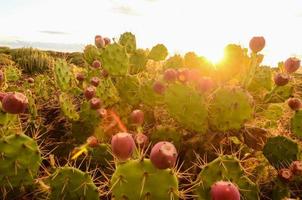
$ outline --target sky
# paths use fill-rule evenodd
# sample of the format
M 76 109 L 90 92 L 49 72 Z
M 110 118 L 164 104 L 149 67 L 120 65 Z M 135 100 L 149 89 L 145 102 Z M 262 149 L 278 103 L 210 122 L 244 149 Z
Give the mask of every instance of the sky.
M 266 40 L 266 46 L 263 52 L 265 56 L 264 64 L 274 65 L 290 56 L 302 56 L 302 0 L 0 0 L 0 46 L 2 41 L 14 41 L 19 40 L 24 41 L 72 44 L 89 44 L 94 42 L 94 36 L 98 34 L 112 38 L 118 38 L 120 34 L 126 31 L 131 31 L 136 35 L 138 47 L 149 48 L 159 43 L 165 44 L 169 50 L 170 54 L 179 53 L 183 54 L 188 51 L 194 51 L 198 54 L 207 57 L 214 62 L 222 57 L 224 47 L 231 42 L 247 47 L 251 36 L 264 36 Z

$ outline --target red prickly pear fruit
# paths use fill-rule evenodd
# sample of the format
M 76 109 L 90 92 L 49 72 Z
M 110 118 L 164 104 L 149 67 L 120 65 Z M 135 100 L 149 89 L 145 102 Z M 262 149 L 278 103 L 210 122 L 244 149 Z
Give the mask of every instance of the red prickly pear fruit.
M 293 175 L 291 171 L 291 170 L 284 168 L 282 170 L 281 168 L 278 172 L 278 176 L 281 180 L 286 182 L 291 180 L 291 179 Z
M 288 106 L 294 111 L 296 111 L 300 109 L 302 104 L 301 103 L 300 99 L 296 98 L 290 98 L 288 101 Z
M 101 62 L 98 60 L 94 60 L 92 64 L 92 67 L 96 69 L 100 68 L 101 66 Z
M 284 64 L 284 67 L 287 73 L 291 73 L 295 72 L 299 69 L 300 65 L 300 61 L 299 59 L 294 57 L 291 57 L 287 59 Z
M 171 143 L 166 141 L 162 141 L 157 143 L 156 143 L 151 150 L 150 159 L 154 166 L 159 169 L 164 169 L 171 168 L 175 165 L 177 158 L 178 154 L 176 149 L 174 145 Z
M 168 82 L 174 82 L 176 80 L 177 76 L 177 71 L 174 69 L 167 69 L 166 71 L 165 69 L 164 76 L 164 80 Z
M 161 82 L 159 81 L 155 81 L 153 85 L 153 90 L 158 94 L 163 95 L 166 89 L 165 85 Z
M 249 46 L 252 51 L 252 52 L 256 53 L 261 51 L 265 46 L 265 41 L 264 37 L 260 36 L 255 36 L 257 37 L 254 37 L 250 40 L 249 45 Z
M 100 99 L 95 97 L 93 97 L 90 101 L 90 108 L 96 110 L 100 109 L 102 105 L 102 103 Z
M 30 83 L 34 83 L 34 79 L 30 77 L 30 78 L 27 79 L 27 82 Z
M 302 161 L 293 161 L 291 164 L 290 169 L 293 174 L 298 175 L 302 175 Z
M 135 143 L 133 138 L 132 135 L 128 133 L 122 132 L 123 133 L 119 133 L 113 136 L 111 140 L 111 146 L 113 154 L 120 160 L 123 161 L 125 161 L 131 157 L 133 152 L 135 148 Z
M 204 77 L 200 78 L 197 82 L 197 85 L 196 86 L 197 90 L 201 92 L 206 92 L 211 90 L 214 86 L 214 81 L 209 77 Z
M 12 114 L 17 114 L 24 113 L 26 110 L 28 105 L 28 101 L 27 97 L 23 94 L 18 92 L 10 92 L 5 95 L 2 100 L 2 107 L 5 112 Z
M 111 42 L 110 38 L 106 37 L 104 37 L 105 46 L 106 45 L 112 44 L 111 43 Z
M 92 99 L 95 95 L 96 93 L 96 88 L 93 86 L 89 86 L 85 89 L 84 94 L 85 98 L 88 100 Z
M 92 77 L 90 81 L 91 84 L 96 87 L 100 84 L 100 79 L 97 77 Z
M 87 138 L 86 142 L 88 145 L 88 146 L 93 148 L 98 147 L 99 142 L 98 141 L 98 140 L 95 136 L 91 136 Z
M 144 121 L 144 112 L 141 110 L 138 109 L 133 111 L 132 112 L 130 115 L 130 116 L 132 123 L 136 124 L 137 125 L 142 125 Z
M 289 82 L 290 78 L 287 74 L 285 74 L 279 73 L 274 76 L 274 81 L 277 86 L 283 86 L 287 84 Z
M 139 146 L 143 148 L 143 147 L 147 146 L 147 145 L 149 141 L 148 137 L 144 134 L 143 133 L 139 133 L 135 135 L 135 141 L 138 145 Z
M 79 72 L 76 76 L 76 79 L 81 82 L 84 81 L 85 77 L 84 74 L 80 73 Z
M 3 92 L 0 92 L 0 100 L 1 102 L 7 93 Z
M 190 75 L 190 71 L 188 69 L 184 69 L 180 71 L 178 71 L 178 75 L 176 76 L 178 76 L 178 80 L 183 83 L 186 83 L 189 79 Z
M 211 186 L 211 193 L 210 191 L 211 196 L 211 200 L 240 200 L 240 193 L 238 189 L 232 182 L 222 181 L 218 181 Z
M 99 48 L 103 48 L 105 46 L 105 42 L 103 38 L 101 37 L 103 36 L 98 35 L 96 36 L 95 37 L 95 45 Z

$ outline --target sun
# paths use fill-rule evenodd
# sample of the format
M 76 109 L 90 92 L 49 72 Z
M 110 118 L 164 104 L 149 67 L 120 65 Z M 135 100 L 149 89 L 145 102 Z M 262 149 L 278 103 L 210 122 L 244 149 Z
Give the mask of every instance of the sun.
M 224 52 L 208 52 L 203 56 L 205 56 L 207 60 L 213 64 L 217 64 L 222 61 L 224 56 L 223 53 Z

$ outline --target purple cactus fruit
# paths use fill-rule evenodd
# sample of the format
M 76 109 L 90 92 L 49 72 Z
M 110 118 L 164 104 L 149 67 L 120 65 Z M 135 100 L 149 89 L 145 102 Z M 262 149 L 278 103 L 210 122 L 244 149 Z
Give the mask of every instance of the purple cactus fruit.
M 85 89 L 84 94 L 85 98 L 88 100 L 92 99 L 95 95 L 96 93 L 96 88 L 93 86 L 89 86 Z
M 76 76 L 76 79 L 80 82 L 84 81 L 85 77 L 84 74 L 80 73 L 79 72 Z
M 96 69 L 100 68 L 101 66 L 101 62 L 98 60 L 94 60 L 92 64 L 92 67 Z
M 104 78 L 108 77 L 109 74 L 107 70 L 103 69 L 102 68 L 101 74 Z
M 282 170 L 281 168 L 278 172 L 278 176 L 281 180 L 286 182 L 291 180 L 291 179 L 293 175 L 291 171 L 291 170 L 284 168 Z
M 153 85 L 153 90 L 158 94 L 163 95 L 166 89 L 165 85 L 161 82 L 159 81 L 155 81 Z
M 97 35 L 95 37 L 95 45 L 99 48 L 103 48 L 105 46 L 105 42 L 103 38 L 101 37 L 103 36 Z
M 98 140 L 95 136 L 91 136 L 87 138 L 86 142 L 88 145 L 88 146 L 93 148 L 98 147 L 99 142 L 98 141 Z
M 27 79 L 27 82 L 30 83 L 34 83 L 34 79 L 30 77 L 30 78 Z
M 106 37 L 103 38 L 106 46 L 110 44 L 111 44 L 111 42 L 110 38 Z
M 97 77 L 92 77 L 90 81 L 91 84 L 96 87 L 100 84 L 100 79 Z
M 287 84 L 289 82 L 290 78 L 287 74 L 285 74 L 279 73 L 275 75 L 274 80 L 275 84 L 278 86 L 283 86 Z
M 122 132 L 123 133 L 119 133 L 113 136 L 111 140 L 111 146 L 113 154 L 120 160 L 123 161 L 125 161 L 131 157 L 133 152 L 135 148 L 135 143 L 133 138 L 132 135 L 128 133 Z
M 296 111 L 300 109 L 302 104 L 301 103 L 300 99 L 296 98 L 290 98 L 288 101 L 288 106 L 294 111 Z
M 211 186 L 211 193 L 210 191 L 211 196 L 211 200 L 240 200 L 240 193 L 238 189 L 232 182 L 222 181 L 218 181 Z
M 130 116 L 132 123 L 136 124 L 137 125 L 142 125 L 144 121 L 144 112 L 141 110 L 138 109 L 133 111 L 132 112 Z
M 93 97 L 90 101 L 90 108 L 96 110 L 100 109 L 102 105 L 102 103 L 100 99 L 95 97 Z
M 204 77 L 200 78 L 197 82 L 196 87 L 198 91 L 202 92 L 206 92 L 211 90 L 214 86 L 214 81 L 209 77 Z
M 178 76 L 178 80 L 183 83 L 185 83 L 189 80 L 190 74 L 190 70 L 189 70 L 185 68 L 185 69 L 180 70 L 182 71 L 178 71 L 178 75 L 176 76 Z
M 300 61 L 299 59 L 294 57 L 291 57 L 287 59 L 284 64 L 284 67 L 287 73 L 291 73 L 295 72 L 299 69 L 300 65 Z
M 151 150 L 150 159 L 154 166 L 159 169 L 164 169 L 171 168 L 175 165 L 177 158 L 178 154 L 176 149 L 174 145 L 171 143 L 166 141 L 162 141 L 157 143 L 156 143 Z
M 249 45 L 249 46 L 252 51 L 252 52 L 256 53 L 261 51 L 265 46 L 265 38 L 261 36 L 258 36 L 254 37 L 250 40 Z
M 290 169 L 293 174 L 298 175 L 302 175 L 302 161 L 293 161 L 291 164 Z
M 10 92 L 5 95 L 2 100 L 2 107 L 5 112 L 12 114 L 17 114 L 24 113 L 26 110 L 28 105 L 28 101 L 27 97 L 23 94 L 18 92 Z
M 144 148 L 142 147 L 146 147 L 149 141 L 148 137 L 144 134 L 142 133 L 137 133 L 135 136 L 135 141 L 139 147 Z
M 174 82 L 176 80 L 177 76 L 177 71 L 174 69 L 167 69 L 166 71 L 165 69 L 164 76 L 164 80 L 168 82 Z
M 97 110 L 98 113 L 101 118 L 102 118 L 106 117 L 108 113 L 106 109 L 105 108 L 101 108 Z

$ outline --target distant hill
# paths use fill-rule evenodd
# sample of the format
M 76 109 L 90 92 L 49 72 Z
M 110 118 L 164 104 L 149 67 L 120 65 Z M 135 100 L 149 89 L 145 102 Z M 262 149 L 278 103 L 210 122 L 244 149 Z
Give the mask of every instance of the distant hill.
M 36 42 L 24 41 L 17 40 L 13 41 L 0 41 L 0 46 L 7 46 L 12 48 L 31 47 L 40 49 L 44 50 L 48 50 L 64 52 L 80 52 L 84 50 L 85 44 L 70 44 L 58 43 L 40 42 Z

